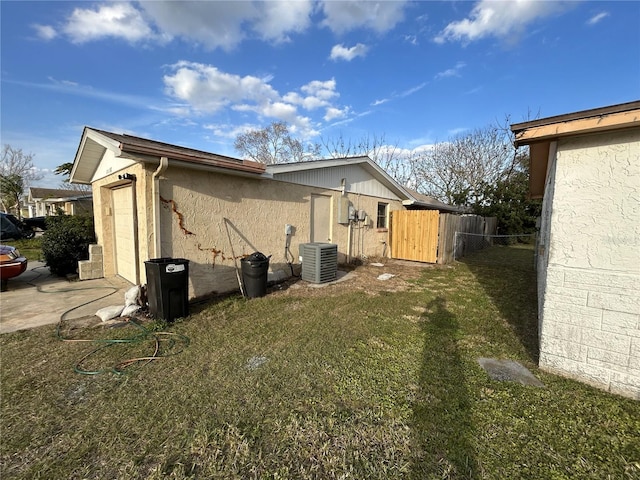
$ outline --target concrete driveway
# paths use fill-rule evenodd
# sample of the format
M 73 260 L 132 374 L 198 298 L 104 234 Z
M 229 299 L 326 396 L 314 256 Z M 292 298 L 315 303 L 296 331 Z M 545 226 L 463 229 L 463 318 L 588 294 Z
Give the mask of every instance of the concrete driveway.
M 101 308 L 112 305 L 124 305 L 124 294 L 133 285 L 119 277 L 82 281 L 71 281 L 50 274 L 49 270 L 43 263 L 30 261 L 26 272 L 18 277 L 8 280 L 8 291 L 0 293 L 0 334 L 25 329 L 58 323 L 64 315 L 65 320 L 74 319 L 93 315 Z

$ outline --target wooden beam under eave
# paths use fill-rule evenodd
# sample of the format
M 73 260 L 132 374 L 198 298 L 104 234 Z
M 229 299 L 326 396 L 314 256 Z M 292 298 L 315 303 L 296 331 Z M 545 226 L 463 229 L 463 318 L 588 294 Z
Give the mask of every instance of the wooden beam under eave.
M 640 126 L 640 109 L 634 109 L 629 111 L 614 113 L 592 117 L 573 120 L 545 125 L 535 126 L 529 127 L 515 133 L 515 143 L 517 147 L 539 141 L 571 135 L 576 135 Z
M 530 199 L 542 199 L 544 195 L 544 191 L 546 182 L 547 168 L 550 146 L 551 142 L 547 141 L 548 142 L 540 142 L 529 145 L 530 157 L 529 188 Z

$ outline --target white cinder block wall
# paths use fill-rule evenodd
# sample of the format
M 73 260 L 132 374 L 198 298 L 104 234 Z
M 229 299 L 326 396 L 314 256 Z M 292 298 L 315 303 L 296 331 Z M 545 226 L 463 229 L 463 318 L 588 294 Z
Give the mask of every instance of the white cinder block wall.
M 540 305 L 540 367 L 580 380 L 612 392 L 640 399 L 640 128 L 618 132 L 576 137 L 558 141 L 555 162 L 551 164 L 543 208 L 538 261 L 539 287 L 542 294 Z

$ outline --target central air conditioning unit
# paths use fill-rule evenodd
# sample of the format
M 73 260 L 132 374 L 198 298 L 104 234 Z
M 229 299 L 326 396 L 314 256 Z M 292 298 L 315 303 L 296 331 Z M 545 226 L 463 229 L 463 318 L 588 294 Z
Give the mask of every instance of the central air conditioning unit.
M 337 257 L 338 259 L 337 245 L 328 243 L 306 243 L 300 245 L 299 249 L 302 265 L 301 278 L 306 281 L 313 283 L 324 283 L 336 280 L 337 276 Z

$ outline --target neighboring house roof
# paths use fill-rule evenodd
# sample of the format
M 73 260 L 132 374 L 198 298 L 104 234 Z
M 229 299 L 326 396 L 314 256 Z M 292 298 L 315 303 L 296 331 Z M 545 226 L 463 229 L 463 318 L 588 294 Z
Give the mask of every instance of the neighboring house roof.
M 405 207 L 437 209 L 451 212 L 458 211 L 457 207 L 447 205 L 437 200 L 402 186 L 396 181 L 368 156 L 335 158 L 293 163 L 267 165 L 267 172 L 275 179 L 288 179 L 296 183 L 304 183 L 308 185 L 336 189 L 342 186 L 338 184 L 327 185 L 321 177 L 306 176 L 302 181 L 300 176 L 295 177 L 290 174 L 295 173 L 357 165 L 369 174 L 400 199 Z
M 121 157 L 131 158 L 137 161 L 158 164 L 161 157 L 166 157 L 171 165 L 204 168 L 210 170 L 222 170 L 240 172 L 247 174 L 262 174 L 265 170 L 265 165 L 247 160 L 242 160 L 184 147 L 164 143 L 130 135 L 113 133 L 85 126 L 79 147 L 75 157 L 71 175 L 71 182 L 90 184 L 106 150 L 111 150 L 116 157 Z
M 92 192 L 84 192 L 76 190 L 64 189 L 54 189 L 35 187 L 29 187 L 29 202 L 40 201 L 48 201 L 53 202 L 75 200 L 92 197 Z
M 559 139 L 572 136 L 604 132 L 629 128 L 640 127 L 640 100 L 626 103 L 550 117 L 511 125 L 511 130 L 515 136 L 515 147 L 529 145 L 530 151 L 530 194 L 532 198 L 543 198 L 546 178 L 548 161 L 552 147 L 552 143 Z
M 426 195 L 420 193 L 414 190 L 410 189 L 406 189 L 416 200 L 416 205 L 426 207 L 432 209 L 436 209 L 442 211 L 446 211 L 454 213 L 460 213 L 464 212 L 464 207 L 459 207 L 447 204 L 438 200 L 433 197 Z

